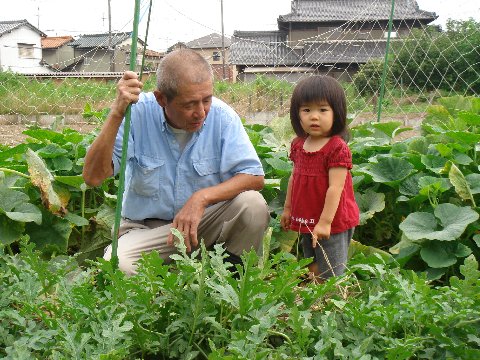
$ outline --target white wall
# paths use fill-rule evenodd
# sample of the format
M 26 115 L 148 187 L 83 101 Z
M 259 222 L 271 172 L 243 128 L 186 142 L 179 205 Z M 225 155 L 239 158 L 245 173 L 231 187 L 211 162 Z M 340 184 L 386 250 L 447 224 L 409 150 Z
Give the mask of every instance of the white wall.
M 22 26 L 9 33 L 7 33 L 0 37 L 0 68 L 4 71 L 11 71 L 21 73 L 38 73 L 53 72 L 40 64 L 42 58 L 41 39 L 40 35 L 27 26 Z M 32 58 L 20 58 L 19 55 L 18 43 L 29 44 L 33 44 L 34 49 Z

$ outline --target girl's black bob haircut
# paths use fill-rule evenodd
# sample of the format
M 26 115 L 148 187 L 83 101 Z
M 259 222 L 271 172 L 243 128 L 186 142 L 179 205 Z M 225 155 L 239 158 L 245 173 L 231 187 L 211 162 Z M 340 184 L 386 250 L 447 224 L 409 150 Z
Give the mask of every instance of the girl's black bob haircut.
M 302 105 L 314 102 L 326 101 L 333 110 L 334 115 L 334 119 L 330 136 L 337 135 L 341 136 L 347 142 L 349 138 L 347 123 L 347 109 L 345 92 L 337 80 L 328 76 L 320 76 L 316 75 L 305 78 L 298 82 L 292 93 L 290 108 L 290 118 L 292 126 L 297 136 L 304 137 L 308 135 L 302 128 L 299 115 L 299 110 Z

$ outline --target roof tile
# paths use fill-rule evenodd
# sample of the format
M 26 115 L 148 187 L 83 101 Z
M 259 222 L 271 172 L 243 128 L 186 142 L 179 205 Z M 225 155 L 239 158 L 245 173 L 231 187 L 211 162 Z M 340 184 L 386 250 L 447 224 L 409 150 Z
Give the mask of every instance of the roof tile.
M 193 49 L 216 48 L 222 48 L 222 35 L 215 33 L 213 33 L 197 39 L 196 39 L 186 43 L 187 47 Z M 230 38 L 224 36 L 224 43 L 225 47 L 229 47 L 231 42 Z
M 109 33 L 103 33 L 101 34 L 88 34 L 82 35 L 77 39 L 68 45 L 79 48 L 108 48 L 109 40 Z M 118 33 L 111 33 L 111 46 L 114 47 L 131 37 L 131 32 L 122 32 Z
M 278 22 L 306 22 L 329 21 L 369 21 L 388 20 L 391 12 L 391 0 L 379 0 L 375 1 L 369 0 L 293 0 L 291 4 L 291 13 L 278 16 Z M 394 20 L 414 19 L 432 21 L 436 19 L 437 15 L 433 12 L 420 10 L 415 0 L 396 0 L 394 10 Z
M 59 36 L 57 37 L 46 37 L 41 39 L 41 43 L 42 49 L 55 49 L 61 47 L 61 46 L 70 42 L 74 40 L 72 36 Z

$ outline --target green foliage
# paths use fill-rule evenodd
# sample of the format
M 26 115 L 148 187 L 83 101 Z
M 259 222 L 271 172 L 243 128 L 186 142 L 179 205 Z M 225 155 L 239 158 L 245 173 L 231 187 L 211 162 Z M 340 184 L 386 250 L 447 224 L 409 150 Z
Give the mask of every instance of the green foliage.
M 10 359 L 145 359 L 158 358 L 181 359 L 203 358 L 215 359 L 346 358 L 355 359 L 366 358 L 402 359 L 413 358 L 451 358 L 474 359 L 480 355 L 478 334 L 480 329 L 478 315 L 480 304 L 477 288 L 480 280 L 478 264 L 473 257 L 467 258 L 461 268 L 461 275 L 451 278 L 451 287 L 433 287 L 415 273 L 402 271 L 391 262 L 389 266 L 379 255 L 359 255 L 351 260 L 350 268 L 344 276 L 331 279 L 321 286 L 311 284 L 298 287 L 305 264 L 282 252 L 259 263 L 254 252 L 243 254 L 243 267 L 238 266 L 239 276 L 236 280 L 223 261 L 224 253 L 220 245 L 208 253 L 204 247 L 189 257 L 181 246 L 174 266 L 166 266 L 155 251 L 145 255 L 139 265 L 138 274 L 128 277 L 104 260 L 92 263 L 88 270 L 79 269 L 73 258 L 59 258 L 44 262 L 24 238 L 21 253 L 14 256 L 0 252 L 0 357 Z
M 31 128 L 23 132 L 28 136 L 27 143 L 12 147 L 0 154 L 0 242 L 14 248 L 23 235 L 29 235 L 30 239 L 45 256 L 81 252 L 79 259 L 84 259 L 88 256 L 98 255 L 101 248 L 111 241 L 110 237 L 111 219 L 105 222 L 106 216 L 100 216 L 115 205 L 115 198 L 107 193 L 113 191 L 113 181 L 109 179 L 101 189 L 90 189 L 85 185 L 81 174 L 86 148 L 93 139 L 92 135 L 86 136 L 67 128 L 61 133 L 45 129 Z
M 8 72 L 0 72 L 0 93 L 2 100 L 0 103 L 0 114 L 21 114 L 25 115 L 38 114 L 81 114 L 85 103 L 85 99 L 91 99 L 92 106 L 96 108 L 105 108 L 113 101 L 115 94 L 115 86 L 112 86 L 113 82 L 102 82 L 90 79 L 82 80 L 70 78 L 64 79 L 61 82 L 57 83 L 52 80 L 33 81 L 25 76 Z M 28 106 L 24 105 L 28 102 Z
M 392 139 L 398 132 L 399 124 L 366 124 L 352 129 L 353 139 L 350 145 L 353 156 L 356 197 L 361 209 L 361 226 L 357 227 L 355 237 L 365 244 L 389 250 L 404 267 L 427 272 L 429 278 L 438 279 L 447 274 L 458 273 L 461 261 L 472 253 L 479 257 L 479 246 L 472 238 L 480 226 L 477 204 L 478 198 L 479 165 L 477 154 L 477 145 L 480 140 L 478 128 L 480 111 L 479 99 L 470 97 L 439 98 L 439 105 L 432 106 L 422 126 L 425 136 L 412 138 L 394 144 Z
M 376 59 L 373 59 L 362 65 L 360 67 L 359 71 L 354 75 L 353 79 L 353 83 L 359 94 L 364 95 L 379 95 L 382 81 L 382 77 L 384 64 L 384 61 Z M 388 78 L 386 83 L 388 87 Z
M 439 89 L 450 92 L 455 91 L 463 93 L 480 93 L 480 81 L 476 67 L 471 65 L 478 62 L 478 52 L 473 47 L 480 42 L 480 23 L 472 19 L 464 21 L 448 20 L 445 31 L 439 31 L 436 26 L 429 26 L 424 30 L 414 29 L 409 37 L 404 41 L 393 44 L 394 61 L 391 66 L 392 75 L 403 85 L 412 89 L 434 90 Z
M 480 175 L 476 144 L 480 141 L 480 99 L 471 97 L 439 98 L 439 104 L 429 108 L 429 114 L 422 126 L 425 136 L 394 143 L 393 138 L 404 130 L 398 122 L 366 124 L 351 128 L 353 137 L 349 145 L 352 151 L 354 167 L 352 171 L 357 201 L 361 211 L 361 224 L 356 228 L 355 238 L 365 245 L 391 251 L 402 266 L 419 271 L 428 271 L 428 277 L 445 280 L 445 274 L 457 274 L 462 259 L 472 253 L 478 258 L 480 247 L 473 237 L 480 228 L 477 205 L 480 192 Z M 27 233 L 44 255 L 82 253 L 77 257 L 80 261 L 100 255 L 103 247 L 111 241 L 110 229 L 113 223 L 116 187 L 113 179 L 108 180 L 101 188 L 91 189 L 84 185 L 81 172 L 86 149 L 94 135 L 84 136 L 68 129 L 61 133 L 44 129 L 32 128 L 24 131 L 29 137 L 25 143 L 0 152 L 0 240 L 15 250 L 20 237 Z M 281 251 L 296 251 L 297 233 L 281 231 L 279 223 L 292 166 L 288 156 L 290 135 L 279 140 L 278 131 L 264 125 L 246 125 L 246 130 L 262 162 L 265 172 L 266 184 L 262 192 L 271 210 L 270 250 L 274 253 Z

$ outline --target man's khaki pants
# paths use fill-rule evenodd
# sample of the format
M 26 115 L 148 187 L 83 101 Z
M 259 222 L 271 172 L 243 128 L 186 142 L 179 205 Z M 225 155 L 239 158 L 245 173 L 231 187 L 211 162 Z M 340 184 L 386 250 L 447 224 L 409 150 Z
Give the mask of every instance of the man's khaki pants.
M 270 218 L 267 204 L 260 193 L 255 191 L 246 191 L 231 200 L 218 203 L 207 208 L 199 224 L 197 237 L 199 241 L 203 240 L 207 247 L 217 243 L 223 243 L 227 251 L 235 255 L 240 256 L 244 250 L 248 251 L 253 248 L 258 252 Z M 122 219 L 119 230 L 118 248 L 119 268 L 128 275 L 136 273 L 136 263 L 141 257 L 142 253 L 157 250 L 166 263 L 171 262 L 170 255 L 177 253 L 176 248 L 167 244 L 167 238 L 170 233 L 171 221 L 155 219 L 136 220 Z M 106 248 L 104 258 L 107 260 L 111 259 L 111 245 Z

